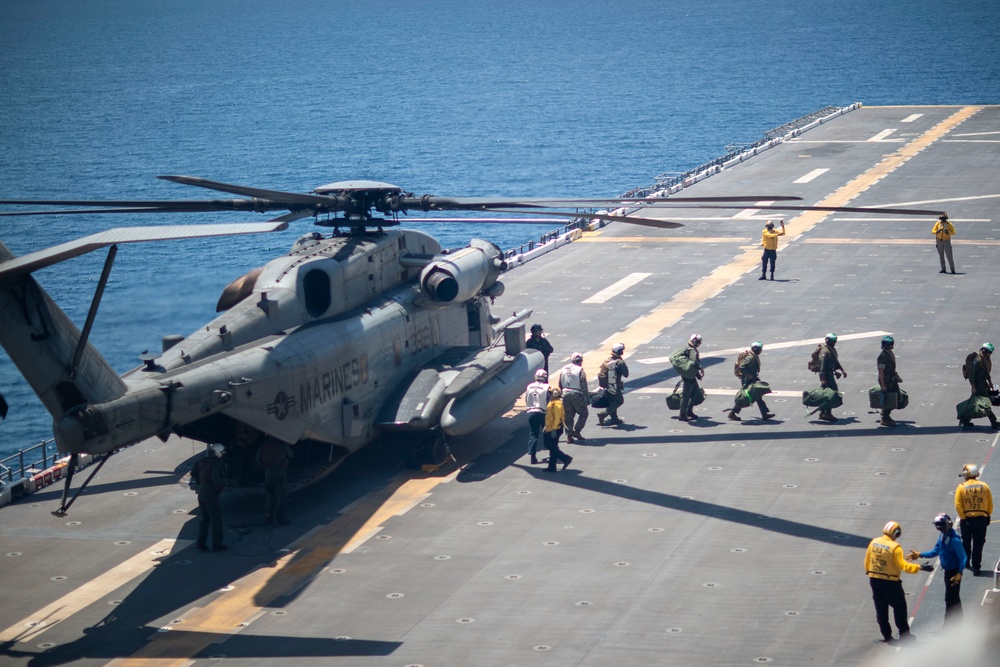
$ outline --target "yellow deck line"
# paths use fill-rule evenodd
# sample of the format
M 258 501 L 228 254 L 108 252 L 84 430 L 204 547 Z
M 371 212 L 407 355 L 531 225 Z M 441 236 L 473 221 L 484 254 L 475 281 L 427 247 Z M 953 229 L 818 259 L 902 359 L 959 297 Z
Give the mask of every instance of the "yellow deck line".
M 190 544 L 191 540 L 164 539 L 101 575 L 88 582 L 49 605 L 8 628 L 0 634 L 0 641 L 24 642 L 37 639 L 42 633 L 139 576 L 148 572 L 175 549 L 180 549 Z
M 640 345 L 648 343 L 752 269 L 759 267 L 760 258 L 758 248 L 747 250 L 677 294 L 673 298 L 632 322 L 621 331 L 607 338 L 600 347 L 585 354 L 584 368 L 589 378 L 595 378 L 600 363 L 608 356 L 610 346 L 619 342 L 625 345 L 626 357 Z M 965 106 L 929 130 L 885 157 L 877 164 L 817 203 L 818 206 L 840 207 L 845 206 L 883 178 L 901 166 L 936 141 L 981 110 L 983 106 Z M 792 219 L 786 231 L 787 242 L 798 238 L 834 213 L 825 211 L 806 211 Z M 781 244 L 779 252 L 786 246 Z

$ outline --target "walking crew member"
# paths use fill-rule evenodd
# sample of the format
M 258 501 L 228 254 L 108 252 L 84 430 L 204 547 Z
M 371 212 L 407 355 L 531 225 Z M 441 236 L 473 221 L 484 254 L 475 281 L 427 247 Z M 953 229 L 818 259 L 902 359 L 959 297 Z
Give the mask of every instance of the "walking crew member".
M 746 354 L 742 354 L 738 364 L 742 386 L 741 388 L 745 390 L 759 379 L 761 365 L 759 356 L 763 348 L 763 343 L 759 341 L 754 341 Z M 774 413 L 769 413 L 762 396 L 756 402 L 763 420 L 768 420 L 774 417 Z M 728 419 L 736 421 L 741 421 L 739 414 L 741 407 L 737 405 L 729 412 Z
M 535 373 L 535 381 L 527 386 L 525 399 L 528 415 L 529 432 L 528 437 L 528 451 L 531 463 L 536 465 L 539 461 L 536 456 L 539 442 L 545 425 L 546 411 L 549 400 L 549 394 L 548 373 L 543 369 L 538 369 Z
M 548 340 L 542 336 L 543 332 L 543 326 L 536 323 L 531 326 L 530 331 L 530 336 L 526 341 L 525 347 L 529 349 L 534 349 L 539 351 L 543 354 L 544 360 L 543 368 L 548 374 L 548 362 L 550 354 L 555 350 Z
M 572 461 L 572 457 L 560 450 L 558 442 L 563 431 L 564 417 L 564 408 L 560 390 L 554 387 L 550 393 L 550 398 L 545 416 L 544 437 L 544 445 L 549 450 L 548 467 L 542 470 L 549 472 L 556 472 L 557 461 L 563 464 L 563 471 Z
M 969 558 L 969 563 L 976 577 L 981 573 L 982 553 L 993 508 L 993 500 L 991 490 L 985 482 L 978 480 L 981 472 L 978 466 L 973 464 L 966 464 L 960 474 L 965 480 L 958 485 L 955 494 L 955 505 L 960 524 L 963 547 Z
M 936 239 L 936 247 L 938 252 L 941 268 L 940 273 L 946 273 L 945 266 L 945 261 L 946 257 L 950 267 L 950 273 L 956 274 L 952 249 L 951 237 L 955 235 L 956 231 L 953 225 L 949 220 L 947 214 L 941 214 L 932 229 L 932 234 L 934 234 Z
M 992 363 L 991 359 L 994 348 L 993 343 L 985 342 L 973 358 L 968 373 L 968 379 L 970 383 L 972 396 L 988 397 L 992 384 L 991 373 Z M 1000 428 L 1000 422 L 987 403 L 986 414 L 991 424 L 991 428 L 995 430 Z M 973 426 L 970 420 L 960 421 L 963 430 L 971 430 Z
M 963 571 L 967 562 L 966 552 L 957 533 L 954 529 L 952 519 L 948 514 L 940 513 L 934 519 L 933 524 L 941 534 L 933 550 L 919 553 L 915 551 L 911 551 L 908 556 L 909 560 L 938 557 L 941 567 L 945 574 L 945 625 L 962 618 L 962 607 L 960 597 L 960 589 Z
M 581 432 L 587 420 L 589 413 L 588 405 L 590 398 L 586 375 L 582 366 L 583 357 L 581 353 L 577 352 L 571 356 L 571 362 L 562 368 L 559 379 L 559 385 L 562 395 L 562 401 L 565 411 L 565 425 L 568 443 L 573 443 L 577 440 L 582 442 L 586 441 Z
M 629 377 L 629 368 L 622 358 L 625 348 L 622 343 L 618 343 L 613 346 L 611 356 L 602 365 L 598 377 L 598 385 L 605 388 L 608 401 L 607 411 L 598 413 L 599 424 L 603 426 L 608 417 L 607 425 L 620 425 L 624 423 L 619 417 L 617 413 L 618 408 L 624 403 L 623 391 L 625 378 Z
M 877 365 L 878 381 L 881 392 L 881 402 L 882 408 L 880 426 L 895 426 L 896 422 L 891 418 L 890 414 L 893 408 L 887 406 L 896 405 L 898 400 L 899 385 L 901 378 L 896 372 L 896 362 L 894 354 L 894 339 L 890 336 L 884 336 L 881 342 L 881 351 L 877 358 Z M 898 394 L 895 398 L 890 398 L 889 394 Z
M 838 336 L 834 333 L 827 333 L 824 339 L 824 345 L 819 356 L 819 376 L 822 387 L 839 391 L 837 380 L 842 376 L 846 378 L 847 373 L 840 364 L 838 354 L 835 348 Z M 833 416 L 831 410 L 825 409 L 820 412 L 819 419 L 836 423 L 837 418 Z
M 865 569 L 870 581 L 877 622 L 885 643 L 892 643 L 893 638 L 888 616 L 889 606 L 893 609 L 894 621 L 899 634 L 899 641 L 910 638 L 906 599 L 900 577 L 902 572 L 915 573 L 921 570 L 932 571 L 933 567 L 929 565 L 920 566 L 905 561 L 902 549 L 897 542 L 901 534 L 901 527 L 896 521 L 888 521 L 883 528 L 883 535 L 872 540 L 868 546 L 865 558 Z
M 768 263 L 770 263 L 770 279 L 774 281 L 774 275 L 778 243 L 778 237 L 785 234 L 785 226 L 783 220 L 780 220 L 781 230 L 777 232 L 774 229 L 774 222 L 768 219 L 762 232 L 762 245 L 764 249 L 762 256 L 762 273 L 759 280 L 765 280 Z
M 693 401 L 695 392 L 699 389 L 698 380 L 704 378 L 704 370 L 700 364 L 700 356 L 698 349 L 702 342 L 702 337 L 696 333 L 689 338 L 688 346 L 685 352 L 686 356 L 694 362 L 695 377 L 689 378 L 682 378 L 682 392 L 679 411 L 679 421 L 689 421 L 699 418 L 693 411 Z

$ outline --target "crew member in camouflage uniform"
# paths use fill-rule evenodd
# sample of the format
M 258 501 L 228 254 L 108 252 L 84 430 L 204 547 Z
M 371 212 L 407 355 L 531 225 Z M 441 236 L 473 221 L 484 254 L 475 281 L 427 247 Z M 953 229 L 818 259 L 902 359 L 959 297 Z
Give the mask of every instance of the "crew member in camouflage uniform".
M 589 413 L 588 404 L 590 399 L 586 375 L 582 367 L 583 357 L 581 353 L 575 351 L 571 358 L 571 362 L 562 368 L 559 379 L 559 387 L 562 393 L 562 398 L 565 414 L 565 426 L 568 443 L 573 443 L 577 440 L 582 442 L 586 441 L 581 432 L 587 420 Z
M 759 356 L 763 348 L 763 343 L 755 340 L 739 362 L 739 370 L 742 384 L 741 388 L 745 390 L 759 379 L 761 365 Z M 768 420 L 776 416 L 769 412 L 762 395 L 756 402 L 763 420 Z M 729 412 L 728 419 L 736 421 L 741 421 L 739 414 L 741 407 L 737 405 Z
M 625 378 L 629 377 L 629 368 L 622 358 L 625 348 L 622 343 L 618 343 L 613 346 L 610 358 L 603 363 L 598 377 L 599 385 L 605 389 L 608 402 L 607 410 L 598 413 L 598 420 L 600 425 L 605 425 L 607 420 L 607 425 L 620 425 L 625 423 L 617 415 L 617 410 L 624 402 L 623 391 Z
M 892 336 L 884 336 L 881 341 L 881 350 L 877 358 L 877 369 L 879 386 L 881 391 L 881 416 L 880 425 L 889 427 L 897 425 L 890 415 L 893 408 L 887 408 L 891 403 L 890 394 L 897 393 L 896 401 L 898 401 L 899 384 L 901 379 L 896 370 L 896 362 L 894 354 L 894 340 Z
M 819 356 L 819 374 L 821 387 L 839 391 L 837 381 L 841 376 L 847 378 L 847 373 L 840 364 L 836 348 L 837 337 L 835 333 L 828 333 L 824 339 L 824 345 Z M 832 414 L 831 409 L 820 410 L 819 419 L 831 422 L 839 421 Z
M 697 349 L 702 344 L 702 337 L 698 334 L 693 334 L 689 339 L 687 348 L 685 352 L 687 357 L 693 361 L 697 376 L 693 378 L 682 378 L 682 391 L 678 421 L 689 421 L 699 418 L 694 412 L 692 405 L 694 394 L 699 389 L 698 380 L 703 378 L 704 370 L 700 364 L 700 356 Z
M 968 372 L 968 379 L 970 383 L 972 396 L 989 397 L 989 391 L 992 386 L 991 371 L 991 356 L 995 347 L 987 341 L 981 347 L 978 353 L 972 362 L 972 365 Z M 987 408 L 986 415 L 990 421 L 992 430 L 1000 429 L 1000 423 L 991 408 Z M 962 430 L 971 430 L 973 426 L 971 420 L 961 421 Z

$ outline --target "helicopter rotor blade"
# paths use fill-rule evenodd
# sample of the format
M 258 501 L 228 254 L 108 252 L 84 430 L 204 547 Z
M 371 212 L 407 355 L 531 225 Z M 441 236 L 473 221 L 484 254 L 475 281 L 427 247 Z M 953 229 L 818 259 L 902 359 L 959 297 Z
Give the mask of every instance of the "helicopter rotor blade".
M 609 213 L 588 213 L 557 211 L 531 210 L 532 215 L 568 218 L 598 219 L 611 222 L 619 222 L 663 229 L 669 229 L 683 227 L 683 223 L 667 220 L 627 215 L 616 215 Z M 490 211 L 501 213 L 519 213 L 518 209 L 491 208 Z
M 208 180 L 198 177 L 179 175 L 161 175 L 156 178 L 180 184 L 188 185 L 260 199 L 269 200 L 276 203 L 281 203 L 305 205 L 318 205 L 327 210 L 337 210 L 344 203 L 340 197 L 325 195 L 314 195 L 256 188 Z

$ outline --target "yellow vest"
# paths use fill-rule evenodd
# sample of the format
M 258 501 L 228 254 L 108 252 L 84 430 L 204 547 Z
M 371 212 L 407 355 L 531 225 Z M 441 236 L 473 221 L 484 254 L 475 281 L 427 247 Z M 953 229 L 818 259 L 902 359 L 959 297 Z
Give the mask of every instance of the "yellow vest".
M 900 580 L 901 569 L 898 561 L 903 559 L 900 545 L 887 536 L 884 535 L 871 541 L 866 552 L 865 563 L 866 572 L 869 577 L 896 581 Z M 898 550 L 899 560 L 895 557 Z M 908 564 L 903 560 L 904 567 Z M 918 565 L 913 566 L 918 569 Z
M 991 516 L 993 509 L 992 495 L 988 485 L 975 477 L 959 484 L 955 497 L 956 511 L 961 519 L 977 517 Z

